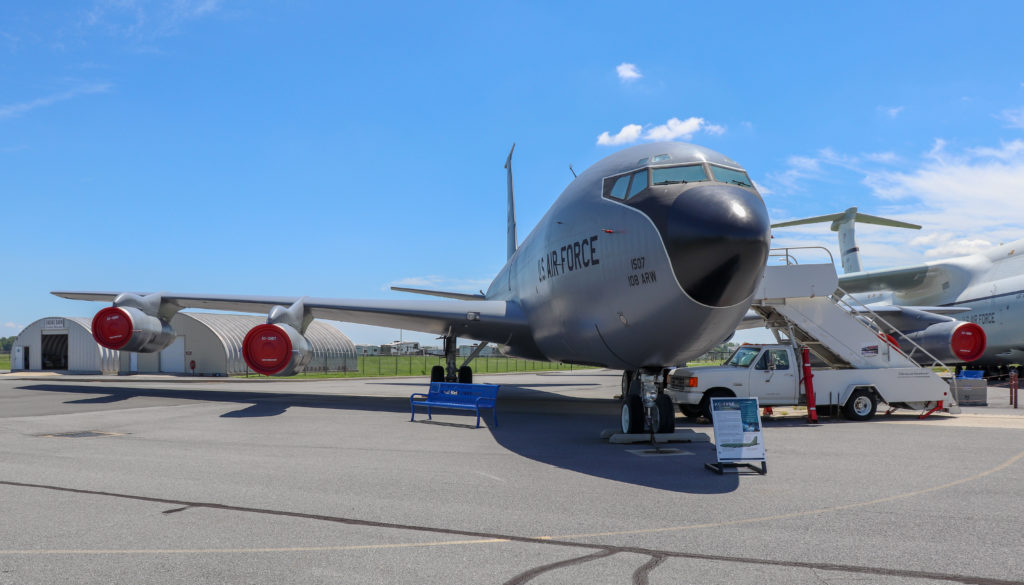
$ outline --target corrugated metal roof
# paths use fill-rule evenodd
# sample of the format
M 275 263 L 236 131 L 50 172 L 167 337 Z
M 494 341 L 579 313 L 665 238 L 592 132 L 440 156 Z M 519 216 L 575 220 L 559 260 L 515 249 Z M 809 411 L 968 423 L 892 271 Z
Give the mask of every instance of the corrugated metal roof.
M 255 326 L 266 322 L 266 318 L 261 316 L 215 313 L 203 313 L 181 312 L 180 316 L 193 319 L 207 328 L 221 341 L 226 353 L 227 375 L 244 374 L 248 369 L 242 354 L 242 345 L 246 334 Z M 354 343 L 337 328 L 315 320 L 310 325 L 305 335 L 310 343 L 313 354 L 310 363 L 306 366 L 305 371 L 355 371 L 358 363 Z

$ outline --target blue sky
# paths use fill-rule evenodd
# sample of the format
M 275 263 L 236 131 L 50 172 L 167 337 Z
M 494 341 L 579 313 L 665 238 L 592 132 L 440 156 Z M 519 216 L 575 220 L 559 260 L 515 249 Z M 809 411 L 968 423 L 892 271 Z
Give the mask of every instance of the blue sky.
M 504 262 L 504 158 L 514 141 L 519 232 L 523 238 L 570 180 L 569 164 L 580 170 L 627 144 L 662 138 L 698 143 L 728 155 L 748 168 L 776 221 L 841 211 L 851 207 L 924 225 L 919 233 L 866 226 L 858 229 L 865 268 L 886 267 L 970 252 L 1020 237 L 1024 207 L 1024 45 L 1019 30 L 1024 4 L 931 2 L 785 3 L 556 3 L 542 2 L 390 3 L 101 0 L 69 3 L 5 3 L 0 12 L 0 213 L 7 254 L 0 286 L 0 335 L 13 335 L 38 317 L 93 314 L 99 305 L 56 299 L 48 290 L 151 290 L 404 299 L 387 289 L 392 283 L 473 291 L 485 287 Z M 836 248 L 826 225 L 776 232 L 776 244 L 818 243 Z M 395 331 L 344 325 L 355 342 L 377 343 L 398 337 Z

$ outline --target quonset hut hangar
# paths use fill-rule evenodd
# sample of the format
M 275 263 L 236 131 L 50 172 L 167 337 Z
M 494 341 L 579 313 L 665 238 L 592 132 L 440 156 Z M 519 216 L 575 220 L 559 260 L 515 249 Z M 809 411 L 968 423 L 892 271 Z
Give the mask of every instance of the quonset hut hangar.
M 242 341 L 253 327 L 266 322 L 266 317 L 231 314 L 178 312 L 170 322 L 177 337 L 170 346 L 157 353 L 140 353 L 110 350 L 99 345 L 93 338 L 91 319 L 75 317 L 51 317 L 40 319 L 27 326 L 18 336 L 11 353 L 11 371 L 52 370 L 80 373 L 124 374 L 165 373 L 213 376 L 241 375 L 250 372 L 242 355 Z M 304 372 L 356 371 L 358 362 L 355 346 L 349 338 L 336 328 L 315 320 L 305 334 L 311 346 L 312 357 Z

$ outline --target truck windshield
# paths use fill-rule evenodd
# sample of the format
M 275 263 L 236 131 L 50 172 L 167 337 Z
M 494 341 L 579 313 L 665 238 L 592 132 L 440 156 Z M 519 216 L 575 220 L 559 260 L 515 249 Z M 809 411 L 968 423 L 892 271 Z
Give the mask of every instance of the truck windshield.
M 725 365 L 740 367 L 748 367 L 761 351 L 760 348 L 754 347 L 739 347 L 736 351 L 728 360 Z

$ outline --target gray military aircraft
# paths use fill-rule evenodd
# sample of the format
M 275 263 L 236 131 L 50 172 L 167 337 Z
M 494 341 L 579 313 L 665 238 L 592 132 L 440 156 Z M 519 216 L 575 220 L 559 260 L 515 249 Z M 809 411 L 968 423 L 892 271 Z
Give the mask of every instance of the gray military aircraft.
M 986 344 L 983 352 L 973 356 L 973 360 L 955 359 L 958 353 L 953 351 L 953 363 L 970 361 L 973 365 L 999 369 L 1012 362 L 1024 363 L 1024 239 L 1002 244 L 980 253 L 893 268 L 867 271 L 861 270 L 859 250 L 854 238 L 854 223 L 858 222 L 917 229 L 921 226 L 857 213 L 857 208 L 851 208 L 841 213 L 773 224 L 773 228 L 832 221 L 832 230 L 838 232 L 844 272 L 839 278 L 839 286 L 872 309 L 886 311 L 883 315 L 888 320 L 890 314 L 910 316 L 920 325 L 946 323 L 943 330 L 952 330 L 956 323 L 970 322 L 983 326 Z M 954 314 L 963 321 L 956 321 L 947 316 Z
M 631 146 L 601 160 L 573 179 L 521 245 L 517 245 L 511 175 L 511 151 L 507 160 L 509 208 L 506 263 L 483 295 L 404 289 L 447 298 L 443 300 L 368 300 L 168 293 L 52 292 L 68 299 L 114 302 L 93 317 L 93 336 L 103 346 L 122 351 L 157 352 L 175 340 L 169 319 L 184 307 L 269 314 L 267 322 L 250 330 L 243 343 L 245 361 L 256 373 L 287 376 L 301 371 L 310 358 L 309 342 L 302 336 L 312 319 L 319 318 L 427 332 L 443 337 L 448 368 L 436 367 L 430 379 L 471 382 L 473 374 L 467 363 L 455 368 L 455 340 L 459 337 L 499 344 L 512 356 L 623 369 L 623 431 L 640 432 L 645 410 L 659 433 L 674 429 L 673 406 L 663 391 L 667 368 L 693 358 L 730 336 L 747 310 L 766 264 L 770 235 L 767 209 L 744 169 L 733 160 L 701 146 L 671 142 Z

